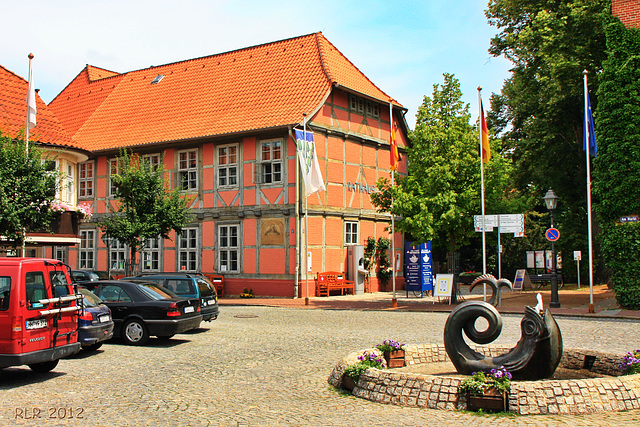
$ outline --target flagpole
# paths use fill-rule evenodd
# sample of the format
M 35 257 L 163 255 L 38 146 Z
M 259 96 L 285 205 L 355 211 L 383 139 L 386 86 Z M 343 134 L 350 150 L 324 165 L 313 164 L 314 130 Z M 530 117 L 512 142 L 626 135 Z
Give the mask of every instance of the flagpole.
M 481 219 L 482 233 L 482 248 L 483 270 L 483 275 L 486 275 L 486 251 L 485 220 L 484 181 L 484 168 L 483 166 L 484 162 L 483 153 L 482 122 L 483 108 L 482 110 L 481 92 L 482 88 L 480 86 L 477 88 L 478 92 L 478 97 L 480 117 L 479 122 L 479 149 L 480 157 L 479 155 L 481 170 L 481 213 L 482 221 Z M 486 284 L 483 284 L 483 301 L 486 301 Z
M 583 70 L 584 93 L 585 115 L 584 125 L 585 129 L 586 141 L 584 142 L 586 150 L 587 188 L 588 221 L 588 239 L 589 261 L 589 280 L 590 294 L 589 313 L 594 313 L 595 309 L 593 297 L 593 249 L 592 226 L 591 184 L 591 179 L 590 156 L 591 149 L 590 138 L 589 113 L 588 90 L 587 78 L 588 70 Z
M 28 76 L 29 80 L 28 82 L 27 103 L 27 107 L 26 122 L 25 131 L 26 151 L 28 154 L 29 146 L 29 132 L 31 125 L 31 108 L 32 110 L 31 102 L 35 102 L 35 97 L 31 95 L 33 91 L 32 66 L 32 60 L 34 56 L 31 52 L 28 56 L 29 60 L 29 72 Z
M 391 258 L 392 280 L 392 289 L 393 293 L 392 300 L 392 308 L 397 308 L 396 287 L 395 259 L 395 229 L 394 214 L 391 209 Z M 393 123 L 392 100 L 390 100 L 389 108 L 390 116 L 390 150 L 394 150 L 393 143 L 394 133 Z M 391 183 L 393 186 L 395 182 L 394 177 L 395 169 L 391 167 Z M 393 196 L 391 202 L 391 208 L 393 208 Z
M 305 195 L 304 200 L 305 201 L 304 208 L 304 214 L 305 224 L 304 228 L 305 242 L 305 250 L 304 254 L 305 262 L 305 286 L 306 290 L 305 305 L 309 305 L 309 287 L 308 272 L 309 268 L 308 261 L 309 263 L 308 254 L 308 215 L 307 204 L 306 187 L 306 183 L 303 183 L 304 187 L 303 186 Z M 306 136 L 306 124 L 307 114 L 303 112 L 303 133 L 305 144 L 307 139 Z

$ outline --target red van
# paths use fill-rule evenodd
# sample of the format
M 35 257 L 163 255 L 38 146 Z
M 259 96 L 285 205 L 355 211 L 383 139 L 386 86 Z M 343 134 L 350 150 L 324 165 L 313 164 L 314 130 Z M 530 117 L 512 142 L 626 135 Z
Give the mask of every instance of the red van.
M 30 258 L 0 258 L 0 368 L 11 366 L 27 365 L 33 370 L 39 372 L 48 372 L 56 367 L 58 360 L 80 351 L 81 345 L 78 341 L 78 312 L 81 308 L 77 301 L 81 296 L 74 293 L 68 267 L 60 261 L 50 259 Z

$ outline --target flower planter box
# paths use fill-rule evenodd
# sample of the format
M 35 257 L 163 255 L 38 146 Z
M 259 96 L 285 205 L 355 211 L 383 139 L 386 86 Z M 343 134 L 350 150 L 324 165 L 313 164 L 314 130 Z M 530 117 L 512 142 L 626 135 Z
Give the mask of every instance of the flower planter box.
M 467 394 L 467 404 L 468 410 L 475 411 L 482 410 L 496 412 L 508 412 L 508 394 L 505 392 L 501 393 L 494 389 L 490 389 L 483 395 L 475 395 Z
M 404 350 L 395 350 L 397 351 L 386 352 L 385 351 L 383 355 L 385 359 L 388 368 L 396 368 L 405 366 L 405 354 Z

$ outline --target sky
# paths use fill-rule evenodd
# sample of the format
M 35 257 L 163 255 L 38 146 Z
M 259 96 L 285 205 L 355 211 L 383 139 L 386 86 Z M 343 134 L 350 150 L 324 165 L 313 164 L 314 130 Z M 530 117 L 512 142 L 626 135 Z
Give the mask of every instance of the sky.
M 285 39 L 319 31 L 376 85 L 408 110 L 404 118 L 412 129 L 415 124 L 415 115 L 425 95 L 431 96 L 434 84 L 443 83 L 443 73 L 453 73 L 460 82 L 464 102 L 469 104 L 473 122 L 478 118 L 478 86 L 482 87 L 483 102 L 487 110 L 491 93 L 499 93 L 509 73 L 510 63 L 503 58 L 494 57 L 488 53 L 491 39 L 499 30 L 489 25 L 484 13 L 488 0 L 398 0 L 316 0 L 261 0 L 26 0 L 4 2 L 2 29 L 4 36 L 0 38 L 0 65 L 26 79 L 28 75 L 28 54 L 33 53 L 35 57 L 32 63 L 34 83 L 42 99 L 48 103 L 88 64 L 116 72 L 126 72 L 193 58 L 201 57 Z

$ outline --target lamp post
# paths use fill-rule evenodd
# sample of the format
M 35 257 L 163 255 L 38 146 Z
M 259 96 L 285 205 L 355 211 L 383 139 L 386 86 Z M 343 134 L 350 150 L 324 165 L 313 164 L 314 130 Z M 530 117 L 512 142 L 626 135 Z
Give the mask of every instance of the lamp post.
M 110 237 L 108 233 L 104 233 L 101 238 L 102 240 L 105 244 L 107 248 L 107 273 L 109 278 L 111 277 L 110 272 L 111 268 L 110 261 L 111 263 L 110 256 L 110 245 L 113 239 Z
M 556 268 L 556 258 L 554 244 L 554 240 L 551 240 L 552 259 L 551 268 L 552 266 L 551 277 L 551 298 L 550 307 L 555 308 L 560 308 L 561 306 L 558 295 L 557 273 Z M 549 189 L 543 198 L 546 206 L 550 213 L 551 228 L 554 229 L 553 216 L 553 211 L 557 208 L 558 197 L 551 188 Z

